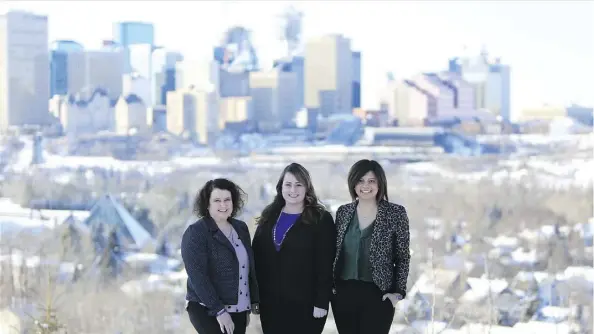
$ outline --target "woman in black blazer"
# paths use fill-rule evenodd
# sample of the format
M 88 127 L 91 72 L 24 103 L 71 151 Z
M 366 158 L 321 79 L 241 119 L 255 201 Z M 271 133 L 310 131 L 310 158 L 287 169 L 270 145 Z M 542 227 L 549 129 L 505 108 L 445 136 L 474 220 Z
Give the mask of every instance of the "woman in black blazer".
M 259 219 L 253 242 L 256 271 L 260 289 L 260 318 L 264 334 L 318 334 L 322 333 L 326 320 L 332 288 L 332 264 L 335 252 L 335 230 L 332 217 L 319 202 L 307 170 L 297 163 L 292 163 L 285 168 L 280 177 L 276 186 L 277 193 L 272 203 L 264 209 Z
M 255 272 L 254 261 L 249 231 L 246 223 L 234 218 L 243 207 L 243 197 L 244 193 L 240 187 L 227 179 L 216 179 L 207 182 L 197 195 L 194 206 L 195 213 L 201 218 L 187 228 L 183 235 L 181 245 L 181 253 L 188 276 L 187 285 L 187 310 L 191 323 L 199 334 L 245 334 L 251 312 L 258 314 L 259 295 Z
M 334 262 L 334 273 L 335 285 L 332 306 L 336 326 L 340 334 L 389 334 L 396 304 L 406 296 L 406 287 L 409 269 L 410 254 L 409 249 L 409 223 L 405 207 L 388 202 L 386 177 L 383 168 L 374 160 L 360 160 L 351 167 L 348 176 L 348 186 L 353 202 L 339 207 L 336 214 L 337 250 Z

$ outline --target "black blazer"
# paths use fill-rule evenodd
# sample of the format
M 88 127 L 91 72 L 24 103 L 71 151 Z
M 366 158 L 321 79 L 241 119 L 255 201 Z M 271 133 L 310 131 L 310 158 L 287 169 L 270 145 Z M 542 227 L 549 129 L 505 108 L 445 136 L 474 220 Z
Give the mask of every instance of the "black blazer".
M 183 234 L 181 245 L 181 253 L 188 276 L 186 300 L 201 303 L 208 309 L 208 314 L 213 316 L 227 305 L 234 305 L 238 302 L 239 276 L 239 265 L 235 250 L 227 238 L 217 226 L 213 219 L 205 217 L 189 226 Z M 249 284 L 251 303 L 259 303 L 259 292 L 255 274 L 254 259 L 249 231 L 245 222 L 231 218 L 229 221 L 239 236 L 246 249 L 250 263 Z
M 409 242 L 410 244 L 409 223 L 406 211 L 403 206 L 383 200 L 379 204 L 369 253 L 373 282 L 385 293 L 398 293 L 405 297 L 407 288 L 406 288 L 409 270 L 410 259 Z M 336 214 L 337 243 L 337 250 L 334 262 L 334 278 L 338 277 L 341 270 L 341 264 L 340 257 L 342 253 L 342 244 L 350 222 L 355 214 L 358 202 L 354 201 L 339 207 Z
M 306 224 L 299 218 L 287 234 L 279 251 L 277 251 L 273 242 L 272 230 L 276 221 L 260 224 L 256 230 L 252 246 L 254 250 L 256 269 L 260 290 L 261 304 L 279 302 L 292 302 L 307 306 L 316 307 L 328 310 L 330 297 L 332 292 L 332 264 L 335 252 L 335 245 L 336 237 L 333 219 L 330 213 L 324 211 L 318 222 Z M 279 213 L 274 213 L 273 217 L 278 217 Z

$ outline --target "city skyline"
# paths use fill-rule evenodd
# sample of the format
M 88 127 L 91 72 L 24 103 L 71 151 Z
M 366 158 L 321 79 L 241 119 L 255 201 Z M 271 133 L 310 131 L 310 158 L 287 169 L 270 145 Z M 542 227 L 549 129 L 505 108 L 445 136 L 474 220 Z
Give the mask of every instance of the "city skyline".
M 399 79 L 418 72 L 446 70 L 448 58 L 462 55 L 462 45 L 467 44 L 470 53 L 477 54 L 481 45 L 485 45 L 490 54 L 512 67 L 512 110 L 516 116 L 521 109 L 546 103 L 567 105 L 572 102 L 594 105 L 588 82 L 590 74 L 594 74 L 594 46 L 586 41 L 593 41 L 594 29 L 590 29 L 593 5 L 587 1 L 535 3 L 531 2 L 487 3 L 439 2 L 400 2 L 343 3 L 339 6 L 332 3 L 294 2 L 296 6 L 305 12 L 303 40 L 326 33 L 341 33 L 352 40 L 354 49 L 362 52 L 362 100 L 364 108 L 376 108 L 388 71 L 393 71 Z M 67 2 L 71 9 L 64 11 L 66 3 L 57 1 L 21 1 L 3 3 L 1 9 L 21 9 L 49 16 L 49 40 L 70 39 L 83 43 L 88 49 L 98 47 L 102 39 L 112 39 L 112 23 L 125 20 L 150 22 L 154 24 L 156 44 L 181 52 L 189 59 L 203 59 L 212 55 L 212 47 L 220 38 L 225 28 L 232 25 L 243 25 L 254 31 L 254 39 L 262 64 L 267 68 L 277 56 L 281 56 L 283 46 L 277 39 L 277 15 L 289 2 L 163 2 L 143 3 L 142 11 L 138 11 L 138 2 Z M 195 43 L 187 43 L 192 33 L 197 37 Z M 175 19 L 163 14 L 174 9 Z M 551 26 L 552 19 L 557 19 L 558 24 Z

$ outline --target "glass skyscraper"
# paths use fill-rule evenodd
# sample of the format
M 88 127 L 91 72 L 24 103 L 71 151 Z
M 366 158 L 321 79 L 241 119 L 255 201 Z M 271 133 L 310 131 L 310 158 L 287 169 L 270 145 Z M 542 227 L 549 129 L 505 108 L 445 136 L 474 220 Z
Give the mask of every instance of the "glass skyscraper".
M 75 41 L 67 40 L 60 40 L 52 43 L 50 47 L 50 97 L 57 95 L 65 95 L 69 92 L 68 73 L 68 54 L 74 52 L 83 52 L 84 50 L 83 46 Z
M 131 72 L 134 68 L 134 62 L 143 64 L 143 72 L 151 73 L 151 52 L 134 52 L 137 53 L 144 53 L 141 57 L 147 59 L 132 59 L 132 54 L 131 49 L 134 49 L 133 45 L 147 45 L 150 50 L 154 47 L 154 28 L 151 23 L 137 22 L 120 22 L 114 24 L 113 31 L 113 38 L 115 42 L 123 47 L 126 53 L 127 63 L 126 72 Z M 145 64 L 148 64 L 148 71 L 145 67 Z

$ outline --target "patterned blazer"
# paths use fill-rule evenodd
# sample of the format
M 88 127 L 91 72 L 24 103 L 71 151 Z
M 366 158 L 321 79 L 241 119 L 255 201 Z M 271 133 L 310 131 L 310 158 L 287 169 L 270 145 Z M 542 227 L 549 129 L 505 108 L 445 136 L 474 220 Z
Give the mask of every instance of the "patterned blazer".
M 398 293 L 405 297 L 410 261 L 409 242 L 410 238 L 409 229 L 409 223 L 406 211 L 403 206 L 383 200 L 379 204 L 369 253 L 373 282 L 385 293 Z M 335 223 L 337 231 L 336 254 L 333 266 L 335 280 L 338 274 L 343 241 L 350 222 L 355 214 L 358 202 L 354 202 L 340 206 L 337 211 Z

